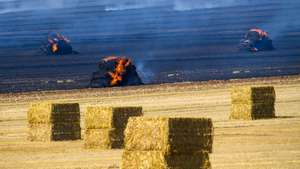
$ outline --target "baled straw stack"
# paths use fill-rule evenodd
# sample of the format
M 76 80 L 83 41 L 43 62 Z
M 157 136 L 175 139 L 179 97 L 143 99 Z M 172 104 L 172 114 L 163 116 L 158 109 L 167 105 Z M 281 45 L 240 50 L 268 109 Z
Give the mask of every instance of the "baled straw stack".
M 31 104 L 29 110 L 27 114 L 27 118 L 29 123 L 44 123 L 51 124 L 49 123 L 69 122 L 76 122 L 80 121 L 80 113 L 79 104 L 77 103 L 66 103 L 64 104 L 60 103 L 42 102 L 40 103 L 35 103 Z
M 90 106 L 92 107 L 87 107 L 87 110 L 85 116 L 85 122 L 86 128 L 91 129 L 113 128 L 123 128 L 125 129 L 129 117 L 137 116 L 141 116 L 143 115 L 142 111 L 142 107 L 110 107 L 94 106 Z
M 199 118 L 173 118 L 159 117 L 155 118 L 145 117 L 138 117 L 134 118 L 130 118 L 125 131 L 125 149 L 122 158 L 122 169 L 137 169 L 141 168 L 150 169 L 211 169 L 208 152 L 212 152 L 213 134 L 213 125 L 211 119 Z
M 211 119 L 199 118 L 167 118 L 163 117 L 153 118 L 146 118 L 130 118 L 129 122 L 125 131 L 125 149 L 131 151 L 139 150 L 140 151 L 161 151 L 165 154 L 180 153 L 188 153 L 196 151 L 203 151 L 212 152 L 213 136 L 213 125 Z
M 115 129 L 86 129 L 85 136 L 85 148 L 90 149 L 107 149 L 118 148 L 122 147 L 123 139 L 123 132 Z
M 29 131 L 28 132 L 28 140 L 33 141 L 46 141 L 67 140 L 75 140 L 81 138 L 80 117 L 80 113 L 79 104 L 75 103 L 59 103 L 43 102 L 41 103 L 37 103 L 31 104 L 27 114 Z
M 28 129 L 28 134 L 27 139 L 30 141 L 37 141 L 48 142 L 53 140 L 52 127 L 52 125 L 51 124 L 33 123 L 29 123 L 28 125 L 29 131 Z
M 87 109 L 85 116 L 85 124 L 86 128 L 85 133 L 85 148 L 102 149 L 122 148 L 124 143 L 124 131 L 126 127 L 129 118 L 136 116 L 143 116 L 142 107 L 110 107 L 96 106 L 87 107 Z
M 232 103 L 244 103 L 248 104 L 253 103 L 274 103 L 275 101 L 276 96 L 274 87 L 270 86 L 236 86 L 231 89 L 231 93 Z
M 252 86 L 239 86 L 241 87 L 236 87 L 232 88 L 231 93 L 231 98 L 232 102 L 231 107 L 231 113 L 230 118 L 233 119 L 252 120 L 257 119 L 274 118 L 275 116 L 275 104 L 276 96 L 274 87 L 270 86 L 265 86 L 261 87 L 257 86 L 250 87 Z
M 31 141 L 41 141 L 46 142 L 58 140 L 71 140 L 80 139 L 81 137 L 81 131 L 80 124 L 78 123 L 62 123 L 50 124 L 34 123 L 30 123 L 32 124 L 28 124 L 29 128 L 28 135 L 28 140 Z

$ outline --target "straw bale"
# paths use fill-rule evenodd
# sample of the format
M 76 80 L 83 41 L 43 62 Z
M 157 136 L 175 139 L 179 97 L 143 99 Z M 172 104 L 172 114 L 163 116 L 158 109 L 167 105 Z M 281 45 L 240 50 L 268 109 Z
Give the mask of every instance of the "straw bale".
M 69 140 L 73 140 L 80 139 L 81 137 L 81 132 L 80 123 L 62 123 L 50 124 L 44 123 L 46 124 L 38 123 L 29 123 L 28 126 L 28 140 L 31 141 L 43 141 L 45 142 L 50 141 Z
M 124 139 L 123 132 L 121 131 L 119 131 L 115 129 L 86 129 L 85 132 L 85 137 L 84 141 L 85 141 L 84 147 L 88 149 L 105 149 L 122 148 L 123 144 L 123 137 Z
M 104 107 L 95 106 L 91 107 L 88 107 L 85 116 L 85 124 L 87 129 L 93 129 L 114 128 L 121 128 L 125 129 L 129 117 L 137 116 L 141 116 L 143 115 L 142 111 L 142 107 Z
M 233 87 L 231 90 L 231 99 L 232 103 L 242 103 L 246 104 L 257 103 L 265 103 L 265 104 L 269 103 L 271 104 L 275 102 L 276 96 L 275 90 L 274 87 L 270 86 L 239 86 L 237 87 Z
M 43 102 L 39 103 L 35 103 L 31 104 L 29 109 L 27 113 L 27 118 L 29 123 L 51 123 L 70 122 L 79 122 L 80 120 L 80 115 L 79 104 L 77 103 L 56 103 L 46 102 Z
M 30 141 L 37 141 L 48 142 L 52 140 L 52 126 L 49 124 L 29 124 L 28 127 L 28 135 L 27 139 Z
M 254 104 L 241 104 L 235 103 L 231 105 L 231 112 L 230 119 L 249 120 L 262 119 L 275 118 L 275 105 L 270 103 L 268 104 L 262 104 L 258 103 Z
M 130 118 L 127 127 L 125 131 L 125 149 L 131 151 L 161 151 L 166 154 L 183 153 L 189 153 L 197 151 L 205 151 L 212 152 L 213 136 L 213 127 L 211 119 L 199 118 L 166 118 L 162 117 L 158 118 L 143 117 L 139 118 Z
M 190 154 L 186 154 L 166 155 L 160 151 L 129 151 L 125 150 L 123 153 L 122 158 L 122 168 L 125 169 L 180 169 L 210 169 L 211 165 L 209 161 L 209 156 L 207 152 L 198 152 Z

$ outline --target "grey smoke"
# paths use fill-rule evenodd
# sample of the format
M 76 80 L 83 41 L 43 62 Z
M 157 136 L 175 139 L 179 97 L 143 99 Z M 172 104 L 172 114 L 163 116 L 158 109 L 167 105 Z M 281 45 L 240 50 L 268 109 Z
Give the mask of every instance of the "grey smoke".
M 239 2 L 238 0 L 142 0 L 144 1 L 138 0 L 131 0 L 131 1 L 108 4 L 105 9 L 108 11 L 124 10 L 141 8 L 145 8 L 159 6 L 172 6 L 174 10 L 179 11 L 195 10 L 200 9 L 214 8 L 221 7 L 232 6 L 245 3 L 248 1 Z
M 190 0 L 188 1 L 184 0 L 175 0 L 174 3 L 174 10 L 183 11 L 192 10 L 201 9 L 205 9 L 221 7 L 232 6 L 239 4 L 237 0 L 212 0 L 208 1 L 202 0 L 204 1 Z
M 12 12 L 29 11 L 36 10 L 55 9 L 63 8 L 68 7 L 76 7 L 79 3 L 80 0 L 0 0 L 0 14 Z
M 108 11 L 126 10 L 134 9 L 147 8 L 151 7 L 160 6 L 168 5 L 170 4 L 170 0 L 142 0 L 144 1 L 138 0 L 132 0 L 128 1 L 120 1 L 113 3 L 113 2 L 105 4 L 105 10 Z
M 182 12 L 192 10 L 198 10 L 212 8 L 228 7 L 232 6 L 247 5 L 260 5 L 259 2 L 270 2 L 267 0 L 200 0 L 97 0 L 30 0 L 0 0 L 0 14 L 23 11 L 35 11 L 37 10 L 43 13 L 43 10 L 48 10 L 66 8 L 75 8 L 87 5 L 92 6 L 98 5 L 100 10 L 112 11 L 123 10 L 140 9 L 144 8 L 164 6 L 174 10 Z M 290 26 L 292 26 L 299 23 L 297 16 L 294 11 L 290 11 L 287 9 L 276 11 L 276 13 L 272 19 L 268 20 L 264 23 L 257 25 L 253 25 L 269 31 L 271 37 L 278 37 L 281 33 L 283 31 Z M 126 29 L 127 25 L 121 25 L 117 28 L 112 27 L 106 28 L 100 24 L 92 25 L 98 27 L 102 32 L 106 29 L 108 30 L 115 29 L 119 30 Z M 97 23 L 105 22 L 105 18 L 103 19 L 96 16 L 93 20 L 96 24 Z M 72 25 L 80 27 L 81 23 L 80 19 L 75 21 L 72 21 Z M 293 0 L 287 0 L 280 3 L 284 4 L 293 3 Z M 139 12 L 140 15 L 152 15 L 146 12 Z M 60 29 L 59 25 L 58 27 L 54 29 Z M 287 20 L 285 16 L 289 16 Z M 208 20 L 209 22 L 209 16 L 207 16 Z M 185 23 L 188 24 L 194 24 L 192 23 Z M 100 6 L 105 7 L 101 8 Z
M 147 83 L 151 83 L 151 80 L 152 82 L 154 75 L 155 77 L 154 71 L 153 73 L 152 69 L 146 68 L 145 63 L 143 61 L 139 61 L 135 63 L 137 71 L 140 77 L 142 78 L 143 82 L 147 84 Z
M 126 10 L 135 9 L 146 8 L 160 6 L 172 6 L 174 10 L 180 11 L 193 10 L 208 8 L 214 8 L 221 7 L 238 5 L 248 3 L 249 0 L 245 0 L 241 2 L 237 0 L 125 0 L 121 1 L 117 0 L 110 0 L 112 1 L 106 0 L 85 2 L 85 0 L 0 0 L 0 13 L 14 12 L 32 10 L 54 9 L 65 8 L 72 8 L 82 6 L 82 4 L 99 5 L 104 6 L 106 11 Z
M 286 10 L 281 10 L 275 11 L 276 15 L 270 20 L 267 22 L 260 25 L 257 25 L 264 29 L 268 31 L 268 32 L 274 41 L 275 40 L 279 38 L 284 38 L 283 35 L 285 35 L 285 31 L 293 27 L 298 27 L 299 23 L 299 18 L 300 12 L 299 10 L 296 14 L 294 10 L 284 9 Z M 282 4 L 289 3 L 284 1 Z

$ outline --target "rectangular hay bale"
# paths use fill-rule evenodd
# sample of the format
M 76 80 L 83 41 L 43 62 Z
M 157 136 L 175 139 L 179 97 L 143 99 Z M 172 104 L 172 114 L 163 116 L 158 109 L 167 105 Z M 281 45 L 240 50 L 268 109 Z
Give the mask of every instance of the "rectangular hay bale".
M 53 140 L 52 137 L 52 128 L 50 124 L 40 124 L 36 123 L 38 124 L 28 124 L 28 130 L 27 139 L 30 141 L 34 141 L 49 142 Z
M 212 152 L 213 136 L 213 125 L 211 119 L 201 118 L 170 118 L 160 117 L 156 118 L 144 117 L 138 118 L 130 118 L 127 127 L 125 131 L 125 149 L 131 151 L 161 151 L 166 154 L 181 153 L 189 153 L 197 151 L 205 151 Z
M 37 141 L 48 142 L 53 141 L 72 140 L 76 140 L 81 138 L 81 132 L 80 123 L 61 123 L 51 124 L 33 123 L 29 123 L 28 126 L 28 138 L 26 138 L 30 141 Z
M 118 148 L 122 148 L 124 139 L 123 132 L 124 131 L 119 131 L 115 129 L 86 129 L 85 132 L 84 147 L 88 149 L 107 149 Z
M 112 128 L 116 128 L 120 129 L 121 128 L 125 129 L 127 122 L 130 117 L 139 116 L 143 116 L 142 107 L 112 107 L 94 106 L 90 106 L 92 107 L 87 107 L 87 110 L 85 114 L 85 125 L 87 129 L 95 129 Z
M 274 103 L 276 99 L 276 95 L 275 90 L 273 86 L 235 86 L 237 87 L 232 87 L 231 92 L 231 100 L 232 104 L 237 103 L 251 104 L 254 103 L 263 103 L 265 104 L 270 103 Z
M 231 105 L 231 110 L 230 119 L 247 120 L 266 119 L 271 118 L 275 118 L 275 107 L 274 103 L 272 104 L 262 104 L 258 103 L 254 104 L 240 104 L 236 103 Z
M 163 152 L 159 151 L 129 151 L 125 150 L 122 155 L 122 168 L 125 169 L 211 169 L 211 165 L 209 160 L 209 156 L 207 152 L 199 152 L 187 154 L 165 155 Z
M 275 107 L 276 95 L 274 87 L 270 86 L 239 86 L 237 87 L 233 87 L 231 90 L 231 112 L 230 119 L 251 120 L 259 119 L 274 118 L 275 116 Z
M 35 103 L 31 104 L 27 113 L 27 118 L 29 123 L 51 123 L 70 122 L 79 122 L 80 120 L 80 113 L 79 104 L 77 103 L 58 103 L 46 102 L 42 102 L 40 103 Z

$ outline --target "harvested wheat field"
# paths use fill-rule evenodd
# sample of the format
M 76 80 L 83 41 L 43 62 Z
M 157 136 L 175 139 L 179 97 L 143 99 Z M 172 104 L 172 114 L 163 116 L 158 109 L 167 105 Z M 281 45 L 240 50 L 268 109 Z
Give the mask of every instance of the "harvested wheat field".
M 296 169 L 300 167 L 300 76 L 289 76 L 285 77 L 262 78 L 254 79 L 187 83 L 169 84 L 119 88 L 95 89 L 89 89 L 62 91 L 32 92 L 26 93 L 0 94 L 0 168 L 8 168 L 13 169 L 17 168 L 64 169 L 79 169 L 83 168 L 90 169 L 109 168 L 114 169 L 120 167 L 122 150 L 96 150 L 84 149 L 84 140 L 57 142 L 30 142 L 26 140 L 27 124 L 27 110 L 31 102 L 50 100 L 50 101 L 79 103 L 81 114 L 81 129 L 85 130 L 84 113 L 89 105 L 116 106 L 142 106 L 145 116 L 155 116 L 159 115 L 181 117 L 207 117 L 212 118 L 214 126 L 213 152 L 210 156 L 212 168 L 217 169 L 267 169 Z M 229 120 L 230 112 L 230 87 L 242 84 L 269 85 L 274 86 L 276 91 L 276 118 L 264 120 L 248 121 Z

